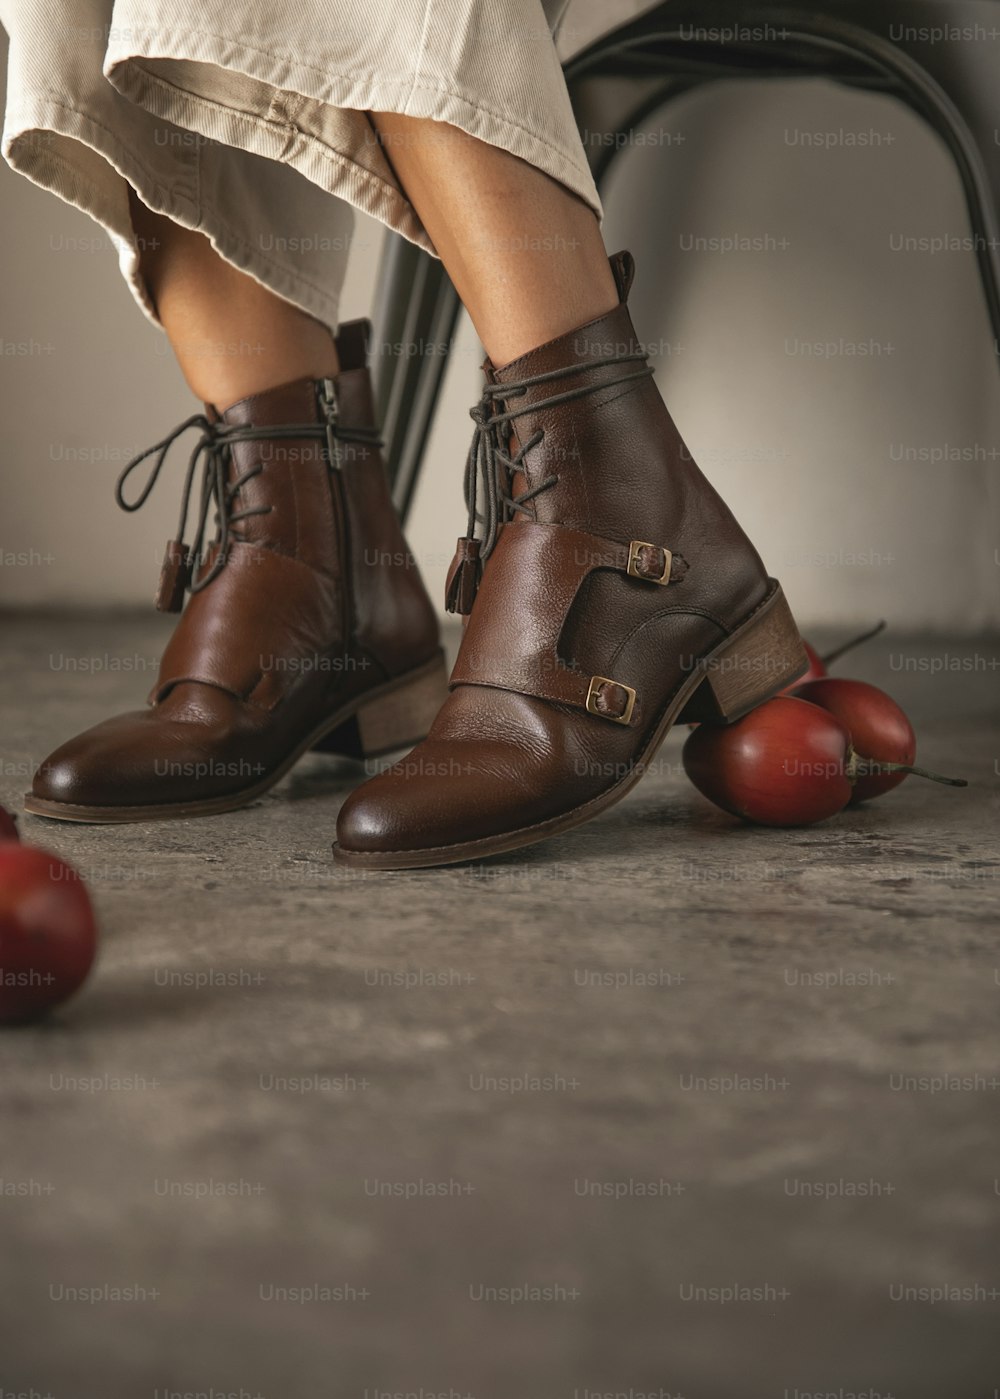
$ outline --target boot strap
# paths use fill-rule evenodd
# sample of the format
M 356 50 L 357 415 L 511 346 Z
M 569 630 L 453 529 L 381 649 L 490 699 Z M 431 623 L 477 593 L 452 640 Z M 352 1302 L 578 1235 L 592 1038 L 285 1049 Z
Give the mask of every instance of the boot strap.
M 618 724 L 633 726 L 640 721 L 640 704 L 635 688 L 620 678 L 585 674 L 558 654 L 558 644 L 568 616 L 583 581 L 597 570 L 613 570 L 656 587 L 679 582 L 689 568 L 684 559 L 663 545 L 637 540 L 624 544 L 560 525 L 520 522 L 504 527 L 482 581 L 450 682 L 452 688 L 462 684 L 476 684 L 507 690 L 579 709 Z
M 177 684 L 190 680 L 214 686 L 260 708 L 271 710 L 310 668 L 316 668 L 342 630 L 342 585 L 288 555 L 245 542 L 231 542 L 226 563 L 210 587 L 193 595 L 163 654 L 158 679 L 147 699 L 154 705 Z

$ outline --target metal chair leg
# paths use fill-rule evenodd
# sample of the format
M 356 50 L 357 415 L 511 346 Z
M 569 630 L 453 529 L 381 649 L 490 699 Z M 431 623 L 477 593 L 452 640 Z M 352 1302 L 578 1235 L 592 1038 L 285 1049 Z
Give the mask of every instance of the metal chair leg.
M 379 267 L 377 300 L 373 315 L 373 355 L 376 409 L 382 428 L 393 499 L 404 522 L 414 495 L 457 324 L 460 302 L 440 261 L 393 233 L 387 236 Z

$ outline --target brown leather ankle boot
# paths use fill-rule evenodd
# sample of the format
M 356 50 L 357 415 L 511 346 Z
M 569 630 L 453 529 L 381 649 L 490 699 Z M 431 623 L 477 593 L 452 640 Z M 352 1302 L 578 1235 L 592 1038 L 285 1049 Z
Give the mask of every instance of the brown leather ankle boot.
M 726 506 L 694 465 L 661 399 L 625 305 L 634 270 L 630 254 L 612 258 L 621 304 L 609 314 L 536 349 L 498 371 L 489 366 L 466 483 L 471 525 L 449 574 L 448 606 L 470 614 L 451 680 L 451 693 L 424 742 L 399 763 L 352 792 L 339 815 L 336 857 L 342 863 L 378 869 L 411 868 L 481 858 L 525 846 L 583 823 L 622 798 L 638 780 L 676 720 L 733 720 L 804 673 L 808 661 L 784 596 Z M 477 518 L 485 524 L 482 540 L 471 538 Z
M 370 380 L 365 363 L 366 321 L 343 326 L 336 341 L 342 370 L 336 380 L 298 380 L 239 401 L 220 415 L 210 407 L 128 466 L 118 484 L 119 504 L 134 510 L 147 498 L 173 439 L 189 426 L 203 429 L 188 472 L 185 502 L 199 458 L 205 462 L 195 546 L 183 545 L 185 507 L 177 540 L 168 544 L 157 607 L 179 612 L 186 588 L 193 594 L 166 648 L 147 709 L 115 716 L 68 741 L 42 764 L 24 804 L 29 812 L 68 820 L 118 822 L 213 814 L 243 806 L 268 789 L 311 747 L 363 757 L 410 745 L 425 734 L 447 690 L 436 617 L 397 521 L 378 445 Z M 136 501 L 126 502 L 121 492 L 128 473 L 157 452 L 150 478 Z M 199 562 L 207 512 L 213 504 L 218 514 L 218 534 Z

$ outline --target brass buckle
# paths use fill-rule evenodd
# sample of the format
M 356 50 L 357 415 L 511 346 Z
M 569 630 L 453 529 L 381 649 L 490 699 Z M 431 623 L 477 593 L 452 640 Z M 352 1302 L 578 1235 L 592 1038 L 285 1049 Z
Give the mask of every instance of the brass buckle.
M 669 584 L 672 565 L 672 551 L 663 546 L 655 545 L 646 541 L 634 540 L 630 542 L 627 569 L 627 575 L 662 586 Z M 647 575 L 638 571 L 638 561 L 640 549 L 662 549 L 665 557 L 665 563 L 664 570 L 660 578 L 651 578 Z
M 593 675 L 590 681 L 586 702 L 586 711 L 598 717 L 622 725 L 629 725 L 633 713 L 636 701 L 636 689 L 605 676 Z M 596 698 L 599 687 L 605 684 L 613 685 L 625 691 L 627 695 L 627 701 L 625 709 L 621 715 L 612 715 L 603 710 L 596 707 Z

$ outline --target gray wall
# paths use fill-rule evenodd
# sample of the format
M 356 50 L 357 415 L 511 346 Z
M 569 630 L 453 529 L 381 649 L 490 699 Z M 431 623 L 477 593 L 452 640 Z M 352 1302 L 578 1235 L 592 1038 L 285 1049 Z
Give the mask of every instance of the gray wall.
M 1000 621 L 1000 397 L 996 357 L 971 253 L 898 252 L 896 239 L 967 232 L 961 192 L 947 157 L 918 121 L 889 100 L 799 82 L 772 86 L 728 84 L 684 99 L 648 125 L 646 141 L 625 151 L 608 196 L 607 244 L 632 247 L 640 270 L 632 307 L 640 334 L 653 349 L 664 394 L 695 455 L 730 502 L 787 590 L 802 622 L 862 623 L 885 614 L 895 626 L 972 630 Z M 122 463 L 194 410 L 162 335 L 145 322 L 119 279 L 114 252 L 90 220 L 2 167 L 0 173 L 5 255 L 0 266 L 0 338 L 21 348 L 0 358 L 3 423 L 0 597 L 6 604 L 143 604 L 151 597 L 162 543 L 174 529 L 182 464 L 179 460 L 143 513 L 127 518 L 113 506 L 112 485 Z M 470 428 L 467 412 L 478 391 L 479 346 L 465 324 L 457 347 L 409 533 L 437 599 L 456 536 L 464 529 L 460 482 Z M 381 230 L 372 224 L 354 244 L 343 315 L 363 314 L 370 303 Z M 757 250 L 724 252 L 695 239 L 758 238 Z M 802 132 L 819 135 L 823 144 L 802 145 Z

